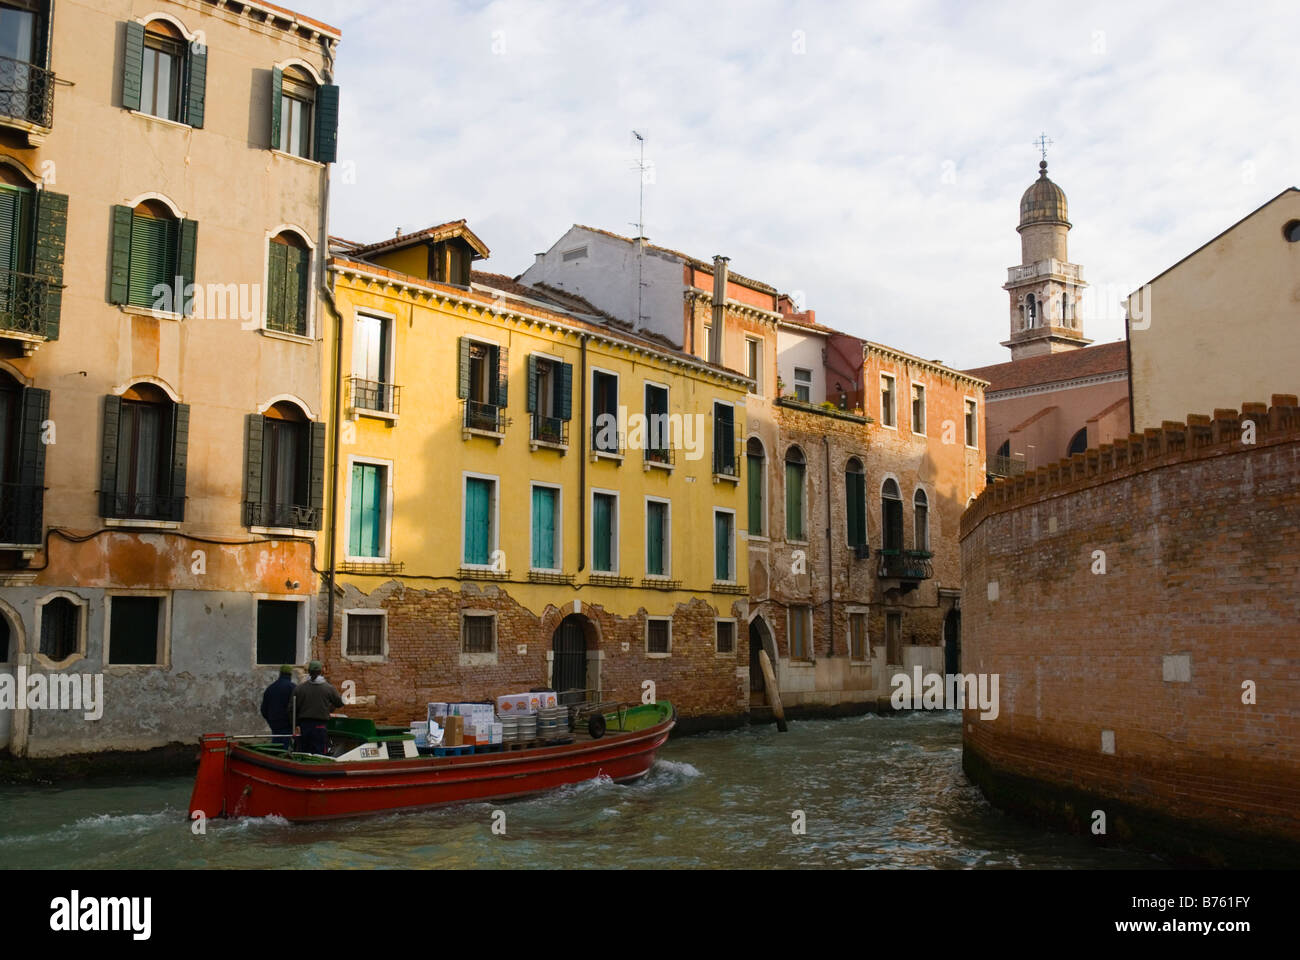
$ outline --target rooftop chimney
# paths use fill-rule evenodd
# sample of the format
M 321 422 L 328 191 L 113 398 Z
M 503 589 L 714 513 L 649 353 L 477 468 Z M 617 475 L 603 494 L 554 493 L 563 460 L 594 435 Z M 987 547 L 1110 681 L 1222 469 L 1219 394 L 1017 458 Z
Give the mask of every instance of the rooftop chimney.
M 712 306 L 712 334 L 709 344 L 709 362 L 723 366 L 723 350 L 724 330 L 723 319 L 725 306 L 729 258 L 716 254 L 713 259 L 714 275 Z

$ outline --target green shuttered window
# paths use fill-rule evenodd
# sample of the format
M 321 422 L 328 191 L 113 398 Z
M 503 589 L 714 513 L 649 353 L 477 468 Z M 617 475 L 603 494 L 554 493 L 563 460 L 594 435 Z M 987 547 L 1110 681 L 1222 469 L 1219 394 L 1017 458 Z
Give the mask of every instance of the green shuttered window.
M 308 298 L 310 287 L 310 250 L 298 245 L 299 239 L 282 233 L 268 244 L 267 329 L 304 336 L 308 335 Z
M 806 539 L 805 535 L 803 514 L 805 465 L 801 462 L 786 461 L 786 539 L 801 541 Z
M 110 277 L 110 302 L 146 308 L 168 314 L 189 315 L 193 306 L 192 302 L 197 240 L 197 222 L 161 215 L 157 203 L 147 210 L 143 204 L 139 207 L 115 206 L 113 210 L 112 261 Z
M 464 564 L 486 566 L 491 562 L 493 546 L 494 495 L 495 482 L 489 479 L 471 477 L 466 478 L 464 512 Z
M 59 336 L 68 199 L 66 195 L 0 184 L 0 328 L 55 339 Z
M 557 539 L 558 490 L 549 487 L 533 486 L 532 494 L 532 568 L 538 570 L 555 570 L 559 569 Z
M 271 75 L 270 143 L 273 149 L 323 163 L 335 163 L 337 158 L 337 134 L 339 103 L 339 87 L 331 84 L 316 84 L 314 78 L 301 68 L 292 66 L 285 69 L 273 68 Z
M 204 126 L 206 102 L 207 50 L 203 44 L 184 39 L 172 24 L 156 19 L 147 26 L 136 22 L 126 22 L 122 78 L 122 107 L 199 128 Z
M 668 574 L 669 508 L 667 503 L 656 501 L 648 501 L 646 506 L 647 514 L 647 576 L 667 576 Z
M 594 572 L 615 573 L 616 553 L 616 521 L 617 501 L 614 495 L 595 493 L 592 500 L 592 564 Z
M 753 536 L 762 536 L 764 532 L 764 471 L 765 459 L 761 450 L 754 450 L 752 445 L 757 441 L 751 440 L 751 449 L 747 456 L 747 489 L 748 533 Z
M 134 387 L 127 397 L 111 395 L 105 397 L 101 465 L 101 517 L 183 522 L 186 494 L 189 417 L 189 406 L 165 399 L 155 387 L 138 394 Z
M 347 556 L 361 558 L 383 558 L 386 553 L 386 523 L 387 467 L 379 464 L 353 463 L 351 481 L 347 551 Z
M 732 514 L 719 511 L 714 514 L 715 526 L 715 567 L 714 580 L 727 582 L 734 581 L 735 577 L 733 566 L 733 540 L 734 518 Z
M 847 544 L 853 547 L 867 544 L 865 516 L 866 507 L 865 500 L 865 477 L 861 465 L 856 459 L 851 459 L 846 469 L 845 480 L 846 513 L 847 523 Z

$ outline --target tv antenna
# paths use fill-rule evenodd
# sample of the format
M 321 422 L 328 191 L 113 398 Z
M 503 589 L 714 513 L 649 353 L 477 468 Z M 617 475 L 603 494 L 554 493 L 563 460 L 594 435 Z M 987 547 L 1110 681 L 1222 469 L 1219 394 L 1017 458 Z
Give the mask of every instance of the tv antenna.
M 631 132 L 639 144 L 640 152 L 639 160 L 634 163 L 634 168 L 638 171 L 639 187 L 639 203 L 636 240 L 638 273 L 636 327 L 640 327 L 643 319 L 642 310 L 642 298 L 644 285 L 643 278 L 643 260 L 645 236 L 644 225 L 644 196 L 645 174 L 648 167 L 645 161 L 645 149 L 646 137 L 635 129 Z

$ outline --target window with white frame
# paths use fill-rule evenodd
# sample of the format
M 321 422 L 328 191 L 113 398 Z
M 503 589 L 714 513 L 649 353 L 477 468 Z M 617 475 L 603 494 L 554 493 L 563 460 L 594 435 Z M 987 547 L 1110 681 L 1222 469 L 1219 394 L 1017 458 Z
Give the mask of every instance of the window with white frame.
M 914 382 L 911 386 L 911 426 L 913 434 L 926 435 L 926 415 L 925 386 Z
M 746 336 L 745 342 L 746 350 L 746 376 L 755 381 L 752 393 L 760 396 L 763 391 L 762 381 L 763 363 L 763 340 Z
M 671 568 L 671 506 L 669 501 L 665 499 L 646 497 L 646 577 L 669 577 Z
M 354 458 L 351 462 L 351 475 L 348 493 L 348 520 L 346 553 L 348 558 L 361 561 L 387 558 L 389 548 L 391 488 L 391 465 L 383 462 Z
M 811 369 L 800 368 L 796 367 L 794 370 L 794 379 L 796 399 L 806 403 L 811 401 L 812 377 L 812 373 Z
M 280 665 L 298 663 L 298 640 L 302 632 L 301 614 L 305 607 L 304 601 L 270 598 L 257 600 L 256 618 L 255 661 L 256 665 Z
M 498 482 L 496 477 L 482 475 L 466 474 L 464 480 L 463 564 L 468 567 L 486 567 L 491 565 L 498 541 L 497 513 L 498 509 Z
M 714 579 L 718 582 L 735 582 L 736 577 L 735 560 L 735 516 L 734 511 L 722 509 L 714 509 Z
M 972 399 L 965 399 L 965 443 L 967 447 L 974 448 L 978 447 L 978 433 L 977 402 Z
M 593 572 L 610 574 L 617 573 L 619 565 L 618 534 L 619 528 L 619 501 L 617 493 L 610 491 L 592 491 L 592 516 L 591 525 L 592 548 L 591 552 Z
M 561 501 L 561 489 L 553 484 L 533 483 L 531 501 L 531 569 L 539 571 L 559 571 L 561 567 L 562 526 L 560 521 Z
M 887 374 L 881 374 L 880 379 L 881 409 L 881 425 L 887 427 L 896 427 L 896 381 L 894 376 Z

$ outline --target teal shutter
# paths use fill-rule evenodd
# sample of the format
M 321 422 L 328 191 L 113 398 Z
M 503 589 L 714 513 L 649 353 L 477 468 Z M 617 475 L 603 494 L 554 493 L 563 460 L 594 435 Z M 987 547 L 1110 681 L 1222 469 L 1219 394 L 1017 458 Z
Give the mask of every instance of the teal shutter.
M 101 476 L 101 515 L 107 517 L 114 516 L 118 469 L 118 453 L 120 426 L 121 397 L 107 394 L 104 399 L 104 417 L 102 437 Z
M 362 556 L 361 550 L 362 532 L 364 525 L 364 464 L 353 464 L 349 500 L 349 513 L 345 556 Z
M 326 423 L 313 421 L 310 425 L 310 439 L 308 497 L 308 505 L 313 512 L 312 530 L 322 529 L 326 456 Z
M 555 513 L 556 491 L 550 488 L 533 487 L 532 519 L 533 523 L 532 540 L 532 566 L 536 569 L 552 569 L 556 568 L 555 529 Z
M 593 499 L 593 570 L 599 572 L 612 572 L 612 498 L 606 495 L 596 494 Z
M 728 581 L 732 579 L 731 568 L 731 515 L 719 512 L 715 516 L 715 581 Z
M 190 220 L 183 220 L 179 222 L 176 269 L 181 289 L 177 290 L 175 296 L 178 307 L 177 312 L 185 316 L 191 316 L 193 305 L 188 298 L 188 292 L 195 281 L 195 269 L 197 234 L 197 222 Z
M 533 413 L 538 409 L 537 398 L 537 358 L 531 354 L 526 357 L 527 377 L 526 412 Z
M 647 575 L 663 576 L 666 572 L 664 558 L 664 533 L 666 513 L 666 505 L 652 501 L 647 503 Z
M 465 337 L 460 337 L 458 343 L 458 381 L 457 396 L 461 399 L 468 399 L 470 392 L 470 340 Z
M 339 89 L 337 85 L 326 84 L 318 87 L 316 94 L 316 116 L 314 154 L 314 159 L 322 163 L 334 163 L 337 158 L 337 131 L 339 112 Z
M 158 309 L 166 307 L 173 312 L 178 312 L 181 305 L 175 298 L 176 255 L 178 251 L 177 221 L 132 215 L 131 220 L 129 249 L 128 291 L 127 302 L 133 305 Z M 167 297 L 160 288 L 164 286 L 173 292 Z
M 109 302 L 123 305 L 129 301 L 129 286 L 133 212 L 129 206 L 115 205 L 112 212 L 112 241 Z
M 465 530 L 464 563 L 469 564 L 485 565 L 489 563 L 490 505 L 490 485 L 488 481 L 476 478 L 468 478 L 466 482 L 465 499 Z
M 748 531 L 750 535 L 761 536 L 763 531 L 763 472 L 762 467 L 764 458 L 748 455 L 747 472 L 748 496 L 747 506 L 748 512 Z
M 559 409 L 557 415 L 560 419 L 567 421 L 571 419 L 572 411 L 572 365 L 568 363 L 561 363 L 560 368 L 560 395 Z
M 188 404 L 175 404 L 172 411 L 171 462 L 170 467 L 171 483 L 170 494 L 173 499 L 170 519 L 176 522 L 183 521 L 184 517 L 187 479 L 188 439 L 190 409 Z
M 383 489 L 381 467 L 371 464 L 353 464 L 347 555 L 359 557 L 379 557 L 381 553 L 381 523 L 383 516 Z
M 283 82 L 283 73 L 280 68 L 274 67 L 271 74 L 271 107 L 270 130 L 270 149 L 281 150 L 281 141 Z
M 66 242 L 68 199 L 66 195 L 41 190 L 36 196 L 35 227 L 33 237 L 32 272 L 48 281 L 43 304 L 43 328 L 45 336 L 51 340 L 58 339 L 60 326 L 63 271 Z
M 194 44 L 190 44 L 187 56 L 187 66 L 188 74 L 185 93 L 185 122 L 196 128 L 204 127 L 207 59 L 207 50 L 197 51 Z
M 803 464 L 786 462 L 786 539 L 791 540 L 804 540 L 802 509 L 803 505 Z
M 250 506 L 264 502 L 263 489 L 264 467 L 263 463 L 265 418 L 257 414 L 248 414 L 246 419 L 245 467 L 244 502 Z M 255 524 L 256 514 L 250 507 L 245 509 L 245 525 L 251 526 Z
M 141 24 L 128 21 L 125 25 L 125 42 L 122 81 L 122 102 L 125 109 L 140 110 L 141 104 L 144 40 L 145 27 Z

